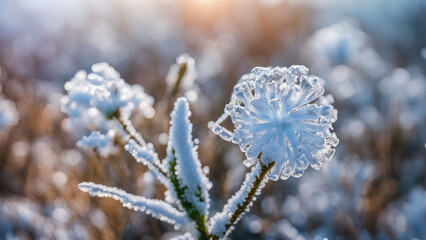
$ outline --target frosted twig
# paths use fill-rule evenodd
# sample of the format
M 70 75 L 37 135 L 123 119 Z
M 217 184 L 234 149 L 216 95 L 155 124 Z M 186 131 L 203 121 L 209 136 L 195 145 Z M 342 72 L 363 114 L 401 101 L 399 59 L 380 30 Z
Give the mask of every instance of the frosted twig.
M 128 135 L 130 139 L 129 142 L 132 140 L 136 142 L 138 144 L 143 147 L 146 147 L 147 145 L 143 138 L 140 135 L 134 128 L 130 121 L 126 119 L 124 121 L 121 117 L 119 112 L 116 112 L 113 116 L 120 124 L 122 128 Z M 149 168 L 151 166 L 156 169 L 159 173 L 165 177 L 167 177 L 167 174 L 160 165 L 160 161 L 151 161 L 153 162 L 145 161 L 139 161 L 144 164 L 150 163 Z
M 266 176 L 268 172 L 272 169 L 276 162 L 272 162 L 268 165 L 265 165 L 260 162 L 252 168 L 252 171 L 246 175 L 246 178 L 240 189 L 233 197 L 229 199 L 222 212 L 216 214 L 209 222 L 209 231 L 211 234 L 211 238 L 216 239 L 224 239 L 234 228 L 234 226 L 249 209 L 256 199 L 256 195 L 260 194 L 261 189 L 263 188 L 268 180 Z
M 174 225 L 180 228 L 186 225 L 188 219 L 185 213 L 179 211 L 173 207 L 169 204 L 163 201 L 154 199 L 150 199 L 140 196 L 133 195 L 128 193 L 121 189 L 113 187 L 109 187 L 102 185 L 89 182 L 84 182 L 77 185 L 81 191 L 88 192 L 91 196 L 104 197 L 108 197 L 113 198 L 120 201 L 123 205 L 123 206 L 136 211 L 141 211 L 154 217 L 162 221 L 164 221 Z

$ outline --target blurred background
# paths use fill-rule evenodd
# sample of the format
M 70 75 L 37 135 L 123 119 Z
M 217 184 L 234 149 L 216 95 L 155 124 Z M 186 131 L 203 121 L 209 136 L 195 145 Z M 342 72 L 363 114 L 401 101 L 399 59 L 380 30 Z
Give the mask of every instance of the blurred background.
M 307 65 L 311 73 L 324 78 L 326 93 L 333 95 L 339 114 L 335 127 L 340 142 L 333 160 L 324 164 L 319 172 L 309 168 L 303 177 L 269 183 L 248 214 L 239 223 L 230 238 L 240 239 L 426 239 L 426 17 L 426 1 L 422 0 L 336 0 L 316 1 L 276 0 L 59 0 L 0 0 L 0 239 L 168 239 L 177 234 L 172 226 L 158 221 L 142 213 L 127 210 L 114 200 L 93 198 L 77 189 L 78 182 L 89 181 L 122 188 L 129 192 L 162 199 L 165 190 L 143 166 L 135 162 L 127 152 L 119 151 L 106 158 L 90 150 L 76 148 L 76 140 L 89 133 L 89 127 L 72 125 L 66 114 L 61 112 L 60 99 L 65 94 L 64 85 L 79 69 L 89 70 L 92 64 L 105 61 L 115 68 L 127 82 L 141 85 L 156 101 L 156 115 L 149 118 L 134 116 L 133 123 L 147 141 L 153 142 L 161 158 L 165 156 L 165 134 L 168 130 L 167 110 L 162 106 L 168 101 L 166 78 L 170 67 L 181 53 L 189 53 L 195 60 L 197 76 L 193 84 L 179 93 L 190 97 L 195 137 L 200 140 L 199 153 L 203 166 L 209 166 L 209 177 L 213 184 L 210 194 L 212 198 L 211 213 L 221 210 L 226 201 L 240 186 L 248 169 L 243 165 L 243 155 L 236 145 L 226 143 L 208 131 L 207 124 L 220 116 L 239 77 L 256 66 L 288 66 L 294 64 Z

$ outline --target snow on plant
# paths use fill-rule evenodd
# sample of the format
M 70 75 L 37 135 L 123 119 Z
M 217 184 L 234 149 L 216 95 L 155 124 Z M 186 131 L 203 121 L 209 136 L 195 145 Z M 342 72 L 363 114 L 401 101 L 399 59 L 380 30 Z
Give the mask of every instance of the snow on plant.
M 121 129 L 111 130 L 106 134 L 95 132 L 79 141 L 78 145 L 106 151 L 113 141 L 114 131 L 118 131 L 125 143 L 124 148 L 140 163 L 145 164 L 167 189 L 164 200 L 152 199 L 127 193 L 121 189 L 85 182 L 79 185 L 80 189 L 98 197 L 111 197 L 122 202 L 123 206 L 146 213 L 187 232 L 175 239 L 224 239 L 234 229 L 235 225 L 248 210 L 269 179 L 286 179 L 291 176 L 300 177 L 309 165 L 318 170 L 323 162 L 332 159 L 338 140 L 335 134 L 331 132 L 333 123 L 337 117 L 337 112 L 330 104 L 330 98 L 320 97 L 325 92 L 317 77 L 308 75 L 308 69 L 303 66 L 254 68 L 251 74 L 244 75 L 235 87 L 230 102 L 225 108 L 225 112 L 212 127 L 212 131 L 228 141 L 239 144 L 241 149 L 246 155 L 245 165 L 252 168 L 238 192 L 229 199 L 223 210 L 212 217 L 209 211 L 210 199 L 208 192 L 212 185 L 202 170 L 201 162 L 198 158 L 197 147 L 192 138 L 192 125 L 189 120 L 191 114 L 187 98 L 178 98 L 174 106 L 171 116 L 167 154 L 164 160 L 160 161 L 153 145 L 145 142 L 140 134 L 132 127 L 129 117 L 134 108 L 150 98 L 144 93 L 140 96 L 122 80 L 114 69 L 104 63 L 92 67 L 93 73 L 88 75 L 82 72 L 65 85 L 69 95 L 64 98 L 64 108 L 76 121 L 84 115 L 83 110 L 94 109 L 109 121 L 115 122 Z M 236 127 L 232 132 L 219 125 L 229 116 Z M 177 79 L 183 79 L 182 63 L 178 69 L 182 74 L 174 74 Z M 186 64 L 194 64 L 192 57 Z M 181 58 L 188 60 L 188 55 Z
M 172 89 L 178 87 L 187 90 L 193 85 L 194 81 L 197 76 L 197 72 L 195 66 L 195 61 L 190 55 L 186 54 L 182 54 L 176 59 L 176 63 L 171 66 L 168 74 L 166 78 L 166 83 L 168 87 Z
M 131 86 L 121 79 L 120 74 L 106 63 L 99 63 L 92 66 L 92 72 L 88 74 L 83 70 L 77 72 L 73 78 L 65 84 L 65 88 L 68 94 L 61 99 L 62 106 L 62 110 L 69 115 L 71 122 L 76 126 L 82 128 L 87 128 L 93 130 L 109 130 L 110 127 L 109 120 L 117 116 L 126 119 L 136 110 L 142 111 L 145 116 L 149 118 L 153 117 L 154 111 L 152 107 L 153 103 L 153 98 L 145 93 L 143 87 L 136 85 Z

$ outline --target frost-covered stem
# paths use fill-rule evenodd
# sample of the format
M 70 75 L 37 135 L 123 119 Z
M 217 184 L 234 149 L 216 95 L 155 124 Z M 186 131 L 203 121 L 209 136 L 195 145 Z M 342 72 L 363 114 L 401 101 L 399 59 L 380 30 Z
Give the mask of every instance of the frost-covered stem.
M 199 211 L 197 209 L 191 202 L 187 201 L 184 196 L 186 187 L 182 188 L 176 173 L 176 169 L 177 163 L 174 149 L 172 149 L 172 158 L 169 163 L 169 170 L 170 180 L 176 193 L 176 197 L 177 197 L 184 210 L 186 211 L 188 216 L 195 222 L 197 231 L 199 232 L 199 239 L 209 239 L 206 224 L 206 216 Z M 201 190 L 200 188 L 200 193 L 198 197 L 202 198 Z
M 178 94 L 180 86 L 182 79 L 186 72 L 187 66 L 187 65 L 188 64 L 184 63 L 180 65 L 180 67 L 177 80 L 171 92 L 171 96 L 174 97 Z
M 270 163 L 269 165 L 265 165 L 259 161 L 258 165 L 254 166 L 251 173 L 247 175 L 246 179 L 242 185 L 240 189 L 228 202 L 223 212 L 218 214 L 216 221 L 213 225 L 222 224 L 218 220 L 224 217 L 226 222 L 224 228 L 216 226 L 212 226 L 212 232 L 209 239 L 221 239 L 226 237 L 230 232 L 234 226 L 240 219 L 244 213 L 248 210 L 251 205 L 255 200 L 255 196 L 260 193 L 259 192 L 266 182 L 268 180 L 266 176 L 268 172 L 272 169 L 275 164 L 275 162 Z M 234 201 L 240 201 L 240 197 L 244 196 L 245 195 L 244 199 L 233 209 Z M 221 232 L 215 232 L 215 229 L 221 229 Z M 229 210 L 233 211 L 232 213 L 228 212 Z M 230 215 L 229 219 L 225 219 L 229 217 Z
M 140 137 L 136 136 L 135 131 L 133 127 L 130 122 L 131 121 L 126 121 L 121 118 L 119 111 L 117 111 L 117 112 L 113 114 L 113 116 L 120 124 L 122 128 L 128 135 L 131 140 L 133 140 L 141 146 L 146 146 L 146 142 Z M 158 170 L 159 174 L 160 173 L 167 178 L 168 177 L 166 172 L 159 166 L 154 163 L 151 164 Z
M 174 225 L 180 228 L 185 226 L 187 222 L 186 214 L 176 209 L 169 204 L 163 201 L 155 199 L 150 199 L 140 196 L 133 195 L 128 193 L 121 189 L 114 187 L 109 187 L 102 185 L 89 182 L 84 182 L 77 185 L 81 191 L 88 192 L 92 196 L 114 198 L 112 199 L 119 200 L 123 205 L 123 206 L 136 211 L 141 211 L 163 221 Z
M 172 107 L 174 100 L 179 93 L 182 80 L 186 72 L 187 68 L 187 63 L 182 63 L 180 66 L 179 71 L 176 82 L 175 83 L 170 93 L 169 101 L 167 111 L 168 109 L 168 113 L 172 108 Z
M 261 184 L 265 178 L 266 175 L 271 169 L 275 164 L 275 162 L 270 163 L 269 165 L 265 165 L 260 162 L 259 163 L 261 166 L 261 170 L 258 176 L 256 176 L 256 179 L 244 202 L 240 205 L 238 205 L 238 207 L 235 212 L 231 215 L 230 223 L 227 227 L 228 230 L 230 226 L 235 225 L 240 215 L 244 213 L 250 203 L 254 201 L 253 197 L 254 197 Z

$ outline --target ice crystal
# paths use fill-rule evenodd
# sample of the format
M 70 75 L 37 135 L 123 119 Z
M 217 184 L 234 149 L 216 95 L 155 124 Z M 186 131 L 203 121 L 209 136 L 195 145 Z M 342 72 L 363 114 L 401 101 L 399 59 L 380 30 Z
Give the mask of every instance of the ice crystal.
M 7 129 L 15 125 L 18 121 L 19 115 L 15 107 L 15 104 L 11 101 L 0 98 L 0 129 L 3 130 Z
M 82 125 L 86 127 L 96 128 L 94 129 L 106 128 L 106 120 L 110 118 L 120 110 L 122 116 L 126 118 L 136 109 L 141 110 L 147 117 L 152 117 L 153 107 L 153 98 L 145 93 L 143 87 L 136 85 L 131 86 L 125 82 L 115 70 L 106 63 L 100 63 L 92 65 L 92 73 L 88 74 L 82 70 L 76 73 L 70 81 L 65 84 L 65 88 L 68 94 L 61 99 L 62 105 L 62 110 L 68 114 L 72 122 L 78 126 Z
M 113 187 L 109 187 L 89 182 L 83 182 L 78 185 L 79 189 L 85 192 L 88 192 L 91 196 L 104 197 L 108 197 L 113 198 L 120 201 L 123 205 L 123 206 L 136 211 L 141 211 L 154 217 L 174 225 L 179 228 L 184 227 L 187 222 L 187 218 L 185 213 L 179 211 L 173 207 L 169 204 L 163 201 L 154 199 L 148 199 L 144 197 L 140 196 L 133 195 L 128 193 L 123 190 Z
M 97 151 L 100 155 L 104 157 L 108 157 L 111 154 L 115 153 L 117 150 L 114 145 L 115 130 L 111 130 L 106 134 L 104 135 L 97 131 L 92 132 L 89 136 L 85 136 L 80 140 L 76 143 L 78 147 L 82 147 L 91 148 Z
M 335 152 L 333 148 L 339 143 L 335 133 L 331 133 L 333 123 L 337 118 L 337 111 L 329 104 L 312 103 L 325 92 L 318 78 L 308 74 L 308 68 L 295 65 L 288 68 L 284 67 L 257 67 L 252 70 L 252 74 L 244 75 L 234 88 L 230 103 L 226 106 L 224 115 L 217 121 L 212 130 L 224 139 L 238 144 L 248 159 L 244 162 L 248 165 L 256 164 L 256 158 L 262 153 L 260 160 L 265 164 L 275 161 L 275 166 L 269 177 L 275 181 L 279 178 L 286 179 L 291 176 L 298 177 L 302 176 L 309 164 L 317 171 L 325 160 L 330 160 Z M 236 128 L 232 133 L 219 124 L 229 115 Z
M 202 171 L 201 166 L 196 149 L 192 140 L 192 125 L 189 121 L 189 117 L 191 113 L 189 110 L 189 104 L 185 98 L 178 98 L 175 104 L 175 108 L 171 115 L 171 125 L 168 146 L 168 156 L 167 163 L 170 169 L 175 164 L 175 172 L 170 173 L 176 175 L 178 179 L 180 187 L 184 192 L 182 198 L 196 208 L 202 215 L 207 214 L 209 206 L 209 197 L 207 187 L 210 185 L 208 180 Z

